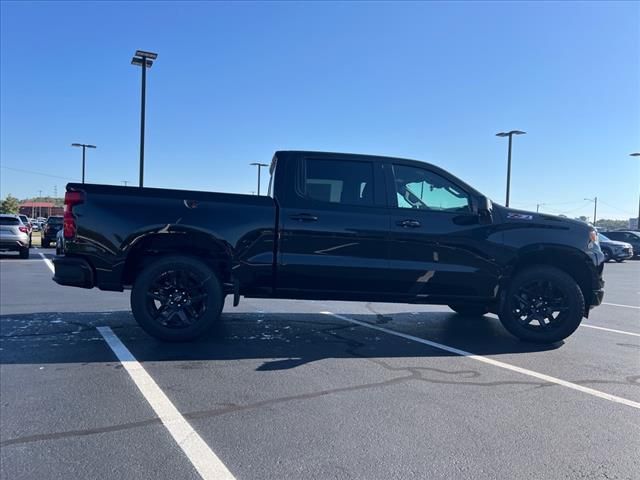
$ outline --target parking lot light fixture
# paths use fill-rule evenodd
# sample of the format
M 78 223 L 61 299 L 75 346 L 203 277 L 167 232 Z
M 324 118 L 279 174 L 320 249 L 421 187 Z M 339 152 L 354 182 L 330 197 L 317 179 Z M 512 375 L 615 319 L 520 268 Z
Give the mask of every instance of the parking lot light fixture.
M 257 191 L 257 195 L 260 196 L 260 192 L 261 174 L 261 167 L 268 167 L 268 164 L 267 164 L 255 162 L 250 164 L 252 166 L 257 166 L 258 168 L 258 180 Z
M 509 137 L 508 146 L 508 156 L 507 175 L 506 198 L 505 206 L 509 208 L 510 188 L 511 165 L 512 139 L 513 135 L 522 135 L 527 133 L 519 130 L 513 130 L 506 132 L 500 132 L 495 135 L 501 137 Z
M 98 148 L 94 145 L 77 143 L 72 143 L 71 146 L 74 147 L 82 147 L 82 182 L 84 185 L 85 181 L 85 156 L 86 148 L 94 148 L 92 149 Z
M 142 66 L 141 105 L 140 143 L 139 185 L 141 187 L 143 187 L 144 168 L 144 145 L 145 123 L 146 86 L 146 70 L 152 66 L 158 55 L 155 53 L 141 50 L 137 50 L 134 55 L 131 61 L 132 65 L 138 66 Z
M 598 199 L 597 196 L 593 198 L 586 198 L 583 200 L 594 202 L 594 206 L 593 225 L 595 228 L 596 224 L 596 220 L 597 208 L 597 203 Z

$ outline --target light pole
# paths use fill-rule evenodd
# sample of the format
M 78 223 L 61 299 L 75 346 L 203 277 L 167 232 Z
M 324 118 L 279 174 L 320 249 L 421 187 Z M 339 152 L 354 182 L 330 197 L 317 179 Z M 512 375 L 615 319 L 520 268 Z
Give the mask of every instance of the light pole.
M 266 167 L 269 165 L 262 163 L 255 162 L 250 164 L 252 166 L 257 166 L 258 168 L 258 180 L 257 191 L 257 195 L 260 196 L 260 185 L 261 171 L 261 167 Z
M 139 186 L 143 188 L 144 164 L 144 145 L 145 123 L 146 83 L 146 70 L 152 66 L 153 62 L 157 58 L 157 54 L 155 53 L 139 50 L 137 50 L 131 61 L 132 65 L 142 66 L 141 105 L 141 115 L 140 138 L 140 154 L 139 177 Z
M 640 231 L 640 197 L 639 199 L 638 214 L 636 230 Z M 640 157 L 640 153 L 636 152 L 632 153 L 631 152 L 630 156 L 635 157 Z
M 85 181 L 85 156 L 86 148 L 90 148 L 94 149 L 98 148 L 94 145 L 77 143 L 72 143 L 71 146 L 74 147 L 82 147 L 82 182 L 84 185 Z
M 592 199 L 593 198 L 585 198 L 586 201 L 590 201 L 594 202 L 594 206 L 593 225 L 595 228 L 596 224 L 597 216 L 596 218 L 597 210 L 597 196 Z
M 508 156 L 507 175 L 506 198 L 506 202 L 505 206 L 509 208 L 510 188 L 511 164 L 512 140 L 513 135 L 521 135 L 526 134 L 526 132 L 517 130 L 513 130 L 508 132 L 500 132 L 496 134 L 496 136 L 509 138 L 508 145 Z

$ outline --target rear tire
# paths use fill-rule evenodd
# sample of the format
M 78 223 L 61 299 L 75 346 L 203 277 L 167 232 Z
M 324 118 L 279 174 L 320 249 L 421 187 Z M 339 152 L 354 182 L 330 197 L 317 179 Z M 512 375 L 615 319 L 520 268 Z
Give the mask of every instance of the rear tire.
M 42 243 L 42 247 L 45 248 L 49 248 L 50 246 L 50 241 L 46 240 L 43 240 Z
M 565 272 L 550 266 L 535 266 L 522 271 L 515 276 L 510 284 L 500 307 L 499 318 L 504 327 L 513 335 L 525 341 L 541 343 L 553 343 L 563 340 L 574 332 L 580 324 L 584 315 L 585 303 L 581 289 L 575 280 Z
M 624 259 L 616 259 L 614 260 L 618 263 L 620 263 L 624 262 Z
M 604 248 L 602 251 L 604 255 L 604 260 L 605 262 L 609 262 L 611 260 L 612 256 L 611 250 Z
M 447 306 L 457 313 L 463 316 L 472 317 L 479 317 L 489 313 L 489 307 L 483 304 L 463 303 L 458 304 L 451 304 Z
M 174 255 L 160 258 L 145 268 L 135 281 L 131 295 L 131 306 L 135 319 L 143 330 L 152 336 L 164 341 L 175 342 L 191 341 L 201 336 L 209 330 L 218 322 L 223 304 L 223 296 L 221 284 L 214 272 L 204 263 L 191 257 Z
M 23 247 L 19 252 L 20 258 L 23 259 L 28 259 L 30 255 L 30 251 L 28 247 Z

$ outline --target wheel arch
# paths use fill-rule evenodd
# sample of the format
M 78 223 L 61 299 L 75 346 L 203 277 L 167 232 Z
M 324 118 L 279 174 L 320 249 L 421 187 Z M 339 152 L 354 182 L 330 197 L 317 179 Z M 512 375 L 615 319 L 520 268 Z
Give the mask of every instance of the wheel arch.
M 167 255 L 184 255 L 194 257 L 208 265 L 219 277 L 221 282 L 228 282 L 231 277 L 232 257 L 231 247 L 225 242 L 207 233 L 193 229 L 182 229 L 178 231 L 156 232 L 148 233 L 138 237 L 129 245 L 122 269 L 121 277 L 123 285 L 132 285 L 140 272 L 149 264 L 161 257 Z
M 515 262 L 511 266 L 508 278 L 512 278 L 521 271 L 529 267 L 544 265 L 550 266 L 558 269 L 566 273 L 573 278 L 581 289 L 585 302 L 585 312 L 589 312 L 590 299 L 593 294 L 593 275 L 589 257 L 583 252 L 575 248 L 557 245 L 540 245 L 535 247 L 527 249 L 521 252 Z

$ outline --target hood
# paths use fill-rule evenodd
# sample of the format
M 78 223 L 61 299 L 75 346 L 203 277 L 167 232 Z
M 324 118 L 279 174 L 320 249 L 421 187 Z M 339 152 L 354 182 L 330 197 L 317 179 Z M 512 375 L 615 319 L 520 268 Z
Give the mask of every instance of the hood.
M 618 241 L 609 239 L 610 240 L 602 241 L 601 240 L 600 244 L 604 244 L 621 247 L 632 247 L 632 245 L 627 242 Z
M 594 230 L 594 228 L 589 224 L 580 220 L 576 220 L 565 217 L 558 216 L 545 213 L 541 213 L 509 208 L 499 205 L 493 204 L 494 208 L 498 209 L 506 222 L 533 222 L 537 224 L 561 225 L 582 228 L 586 230 Z

